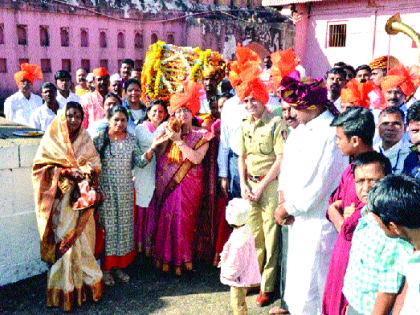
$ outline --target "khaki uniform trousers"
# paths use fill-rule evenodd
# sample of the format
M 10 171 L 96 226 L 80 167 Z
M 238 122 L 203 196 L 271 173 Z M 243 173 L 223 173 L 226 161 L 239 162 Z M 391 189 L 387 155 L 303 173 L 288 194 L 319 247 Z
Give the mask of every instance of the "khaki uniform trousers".
M 281 251 L 281 245 L 280 241 L 281 231 L 281 226 L 275 221 L 274 212 L 278 205 L 278 180 L 274 180 L 267 185 L 263 191 L 259 200 L 252 203 L 252 208 L 248 222 L 247 222 L 251 229 L 255 239 L 255 244 L 259 266 L 262 274 L 261 291 L 268 293 L 274 291 L 275 281 L 276 283 L 279 264 L 279 258 Z M 247 181 L 251 189 L 252 189 L 258 184 L 249 180 Z
M 247 288 L 245 287 L 236 287 L 232 286 L 230 287 L 231 299 L 231 306 L 233 310 L 234 315 L 248 315 L 247 305 L 246 304 L 246 300 Z

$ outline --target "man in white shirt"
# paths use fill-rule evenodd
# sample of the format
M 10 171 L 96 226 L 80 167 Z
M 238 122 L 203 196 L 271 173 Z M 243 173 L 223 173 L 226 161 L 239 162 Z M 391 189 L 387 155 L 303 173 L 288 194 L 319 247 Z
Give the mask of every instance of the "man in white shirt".
M 60 107 L 65 107 L 66 104 L 71 101 L 74 102 L 80 103 L 80 96 L 70 91 L 71 81 L 71 76 L 69 72 L 64 70 L 60 70 L 56 72 L 54 76 L 57 88 L 57 95 L 56 99 L 57 101 L 60 105 Z
M 247 116 L 247 112 L 245 109 L 238 96 L 235 96 L 225 101 L 221 114 L 221 131 L 219 149 L 217 161 L 219 169 L 219 178 L 222 191 L 226 197 L 235 198 L 240 198 L 241 194 L 240 186 L 240 182 L 238 170 L 239 142 L 241 134 L 241 127 L 243 119 Z
M 279 180 L 279 205 L 275 212 L 275 219 L 283 226 L 288 225 L 288 249 L 286 283 L 284 299 L 291 314 L 298 315 L 320 315 L 324 288 L 333 246 L 337 233 L 333 225 L 325 218 L 325 212 L 328 207 L 329 197 L 338 185 L 341 175 L 348 163 L 335 144 L 335 128 L 330 127 L 330 123 L 338 112 L 327 99 L 327 90 L 322 87 L 322 79 L 311 85 L 307 85 L 307 90 L 294 87 L 304 84 L 294 77 L 288 76 L 281 81 L 282 101 L 288 103 L 299 124 L 290 134 L 285 145 Z
M 57 89 L 52 83 L 47 82 L 42 85 L 41 90 L 41 94 L 43 102 L 43 105 L 36 109 L 32 114 L 29 122 L 31 127 L 39 130 L 46 131 L 49 126 L 56 117 L 57 116 L 57 112 L 60 108 L 60 104 L 56 101 Z
M 381 141 L 374 146 L 375 150 L 385 155 L 390 160 L 392 167 L 393 174 L 401 174 L 404 166 L 404 161 L 411 151 L 409 143 L 403 138 L 406 131 L 406 127 L 404 123 L 404 113 L 399 107 L 388 107 L 381 111 L 378 126 L 377 124 L 378 131 Z
M 29 119 L 31 114 L 34 110 L 42 105 L 42 98 L 32 93 L 32 86 L 35 78 L 42 81 L 42 73 L 40 67 L 34 64 L 29 64 L 25 63 L 21 65 L 21 71 L 15 73 L 15 80 L 18 87 L 19 91 L 6 99 L 4 105 L 4 113 L 6 118 L 20 124 L 28 126 L 29 124 Z

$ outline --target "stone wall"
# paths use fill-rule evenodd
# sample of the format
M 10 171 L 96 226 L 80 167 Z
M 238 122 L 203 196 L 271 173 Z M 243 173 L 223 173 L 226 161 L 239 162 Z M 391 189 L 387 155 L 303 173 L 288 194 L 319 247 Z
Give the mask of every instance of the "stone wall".
M 26 141 L 20 139 L 18 145 L 15 141 L 0 140 L 0 256 L 0 286 L 33 276 L 41 273 L 47 270 L 47 265 L 40 260 L 39 247 L 40 240 L 37 225 L 34 206 L 34 201 L 31 177 L 32 162 L 38 147 L 39 139 Z M 3 127 L 4 119 L 0 119 L 0 131 Z

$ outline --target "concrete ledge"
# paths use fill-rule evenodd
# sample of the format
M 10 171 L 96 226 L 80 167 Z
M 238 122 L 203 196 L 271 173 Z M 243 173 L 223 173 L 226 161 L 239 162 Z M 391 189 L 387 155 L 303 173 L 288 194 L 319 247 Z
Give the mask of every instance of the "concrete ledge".
M 20 167 L 19 166 L 19 147 L 17 146 L 8 146 L 4 147 L 0 147 L 0 170 L 16 168 Z
M 35 214 L 34 212 L 29 212 L 2 218 L 0 221 L 0 239 L 2 240 L 0 244 L 0 286 L 33 276 L 41 273 L 47 271 L 47 266 L 40 258 L 40 251 L 39 247 L 40 241 Z
M 39 146 L 38 144 L 30 144 L 28 145 L 23 145 L 19 146 L 19 153 L 20 167 L 27 167 L 32 168 L 33 164 L 33 161 Z

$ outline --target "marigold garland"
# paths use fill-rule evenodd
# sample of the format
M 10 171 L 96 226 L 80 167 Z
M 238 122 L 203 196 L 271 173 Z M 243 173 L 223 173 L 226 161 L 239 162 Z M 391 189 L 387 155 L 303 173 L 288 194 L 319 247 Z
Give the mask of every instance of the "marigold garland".
M 172 94 L 182 92 L 182 84 L 186 79 L 190 79 L 196 82 L 202 81 L 201 74 L 201 68 L 208 64 L 216 64 L 221 58 L 218 52 L 207 49 L 203 51 L 198 47 L 183 47 L 167 44 L 163 41 L 159 41 L 154 44 L 150 45 L 146 56 L 141 75 L 142 91 L 142 101 L 148 105 L 153 100 L 158 98 L 164 100 L 168 100 Z

